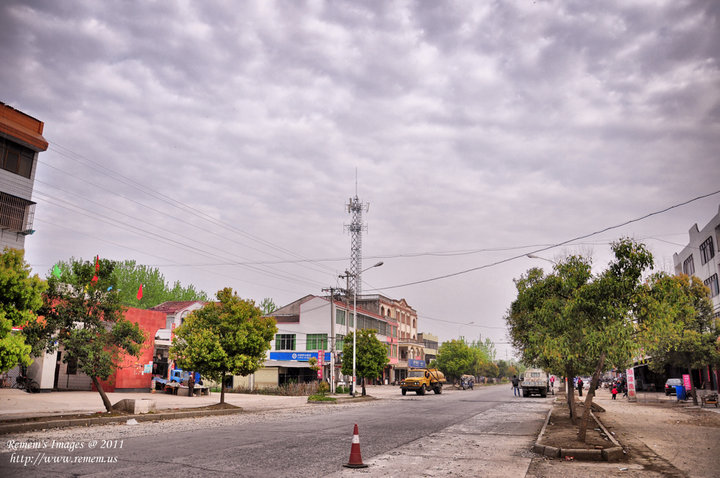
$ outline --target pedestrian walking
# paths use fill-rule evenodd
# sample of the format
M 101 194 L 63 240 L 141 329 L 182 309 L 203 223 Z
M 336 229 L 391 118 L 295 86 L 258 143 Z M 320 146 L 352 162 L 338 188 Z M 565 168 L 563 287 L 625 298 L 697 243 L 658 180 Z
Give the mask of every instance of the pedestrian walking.
M 553 394 L 554 394 L 554 390 L 555 376 L 553 375 L 551 375 L 550 380 L 550 386 Z
M 616 400 L 616 397 L 618 393 L 618 390 L 616 386 L 614 386 L 611 391 L 612 395 L 612 400 Z
M 579 397 L 582 397 L 583 388 L 584 384 L 582 378 L 578 378 L 577 384 Z
M 516 375 L 513 375 L 513 377 L 511 381 L 512 383 L 512 387 L 514 395 L 515 396 L 520 396 L 519 385 L 519 380 Z
M 188 376 L 188 382 L 187 380 L 188 390 L 188 394 L 189 398 L 194 396 L 195 376 L 194 372 L 190 372 Z

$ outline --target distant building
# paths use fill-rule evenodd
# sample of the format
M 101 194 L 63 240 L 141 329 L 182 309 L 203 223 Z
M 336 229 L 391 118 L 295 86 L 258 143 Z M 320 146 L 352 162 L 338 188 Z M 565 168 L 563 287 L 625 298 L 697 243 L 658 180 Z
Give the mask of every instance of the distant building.
M 42 136 L 44 123 L 20 111 L 0 102 L 0 252 L 6 247 L 24 250 L 25 236 L 34 233 L 33 222 L 35 207 L 32 196 L 38 153 L 47 150 L 49 144 Z
M 427 364 L 431 361 L 436 359 L 439 346 L 439 341 L 438 337 L 432 334 L 428 333 L 418 333 L 418 339 L 423 343 L 424 353 L 424 359 Z
M 182 325 L 186 317 L 194 311 L 202 308 L 206 302 L 198 301 L 167 301 L 149 309 L 151 311 L 164 313 L 166 317 L 164 327 L 154 331 L 154 349 L 152 374 L 162 377 L 167 378 L 172 365 L 169 355 L 169 350 L 171 343 L 174 329 Z
M 696 223 L 689 229 L 689 243 L 681 252 L 673 255 L 673 260 L 676 274 L 685 274 L 697 277 L 709 288 L 709 294 L 712 302 L 715 319 L 720 319 L 720 286 L 719 282 L 720 262 L 720 257 L 717 253 L 720 240 L 720 206 L 717 214 L 701 230 Z M 711 389 L 718 390 L 718 384 L 720 377 L 720 371 L 709 366 L 692 371 L 692 377 L 695 387 L 707 382 Z M 687 372 L 684 370 L 674 370 L 674 377 Z
M 709 288 L 715 316 L 720 318 L 720 285 L 719 281 L 720 263 L 718 253 L 718 244 L 720 240 L 720 206 L 718 212 L 701 230 L 696 223 L 689 229 L 689 243 L 681 252 L 673 255 L 673 260 L 676 274 L 696 275 Z
M 336 367 L 334 371 L 337 382 L 341 380 L 340 365 L 345 347 L 352 347 L 352 342 L 346 343 L 344 338 L 354 328 L 352 302 L 334 301 L 334 318 L 331 315 L 331 298 L 308 295 L 274 311 L 268 315 L 276 320 L 278 331 L 264 366 L 264 378 L 267 379 L 268 370 L 275 370 L 277 384 L 281 385 L 292 381 L 301 382 L 314 380 L 317 375 L 309 367 L 308 361 L 310 357 L 318 357 L 318 351 L 324 351 L 324 378 L 330 373 L 330 351 L 332 347 L 331 319 L 335 320 L 333 325 L 335 336 Z M 394 367 L 398 361 L 397 335 L 398 331 L 397 322 L 361 307 L 358 299 L 357 317 L 358 329 L 374 329 L 379 340 L 387 346 L 389 362 L 380 380 L 394 381 Z
M 391 380 L 399 381 L 407 377 L 409 368 L 421 368 L 425 366 L 423 344 L 417 333 L 418 328 L 417 324 L 418 320 L 417 313 L 404 299 L 393 299 L 379 294 L 359 296 L 357 300 L 358 306 L 375 313 L 396 324 L 398 332 L 396 340 L 392 342 L 398 346 L 397 363 L 394 367 Z

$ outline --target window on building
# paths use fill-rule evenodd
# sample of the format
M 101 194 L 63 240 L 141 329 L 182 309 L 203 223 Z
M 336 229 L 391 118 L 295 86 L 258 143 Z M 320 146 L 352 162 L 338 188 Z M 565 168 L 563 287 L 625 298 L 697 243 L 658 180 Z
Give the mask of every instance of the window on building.
M 346 319 L 346 311 L 344 310 L 337 309 L 336 312 L 336 324 L 343 325 L 345 325 Z
M 306 350 L 326 350 L 328 341 L 328 334 L 307 334 L 306 346 Z
M 701 264 L 704 264 L 714 257 L 714 250 L 712 236 L 711 236 L 700 245 Z
M 295 334 L 277 334 L 276 337 L 275 350 L 295 350 L 296 341 L 295 338 Z
M 20 232 L 28 230 L 32 228 L 35 203 L 6 193 L 0 192 L 0 228 L 7 228 L 13 231 Z
M 710 297 L 714 297 L 720 293 L 720 289 L 718 281 L 718 275 L 714 274 L 704 281 L 704 283 L 710 290 Z
M 343 351 L 344 343 L 344 337 L 345 336 L 337 334 L 339 335 L 336 335 L 335 349 L 338 353 Z
M 693 256 L 691 255 L 683 262 L 682 269 L 683 273 L 687 275 L 693 275 L 695 272 Z
M 20 145 L 4 141 L 0 143 L 0 168 L 27 178 L 30 178 L 32 170 L 33 161 L 35 153 L 30 149 Z

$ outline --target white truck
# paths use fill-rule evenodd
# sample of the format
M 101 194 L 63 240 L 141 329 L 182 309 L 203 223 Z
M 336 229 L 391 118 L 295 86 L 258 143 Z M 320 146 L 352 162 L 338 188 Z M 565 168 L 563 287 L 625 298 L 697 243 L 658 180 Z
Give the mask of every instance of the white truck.
M 546 397 L 550 390 L 549 381 L 549 375 L 541 369 L 527 369 L 522 377 L 520 377 L 521 381 L 522 396 L 527 397 L 533 394 L 538 394 L 542 397 Z

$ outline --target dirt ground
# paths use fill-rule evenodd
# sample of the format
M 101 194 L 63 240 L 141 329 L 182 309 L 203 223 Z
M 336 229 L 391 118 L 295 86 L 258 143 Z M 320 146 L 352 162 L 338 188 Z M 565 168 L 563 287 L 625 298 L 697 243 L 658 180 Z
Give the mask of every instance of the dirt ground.
M 678 402 L 674 396 L 667 397 L 660 393 L 639 394 L 638 401 L 632 403 L 625 399 L 612 400 L 608 391 L 599 390 L 595 402 L 607 411 L 595 414 L 603 425 L 620 442 L 626 453 L 625 458 L 619 463 L 608 463 L 570 462 L 544 457 L 536 457 L 528 472 L 527 477 L 570 477 L 603 475 L 633 477 L 711 477 L 720 476 L 720 409 L 694 407 L 691 402 Z M 573 443 L 573 429 L 570 433 L 548 426 L 550 432 L 546 438 L 574 447 L 581 447 L 578 442 Z M 565 397 L 557 398 L 561 406 L 567 408 Z
M 585 442 L 581 442 L 578 438 L 578 433 L 580 420 L 578 418 L 578 424 L 574 425 L 571 420 L 567 402 L 565 396 L 563 395 L 557 397 L 553 405 L 553 409 L 550 419 L 540 442 L 541 444 L 563 449 L 597 449 L 610 448 L 616 446 L 604 433 L 597 425 L 591 416 L 588 422 Z M 578 416 L 582 416 L 584 409 L 584 404 L 576 401 L 576 412 Z

